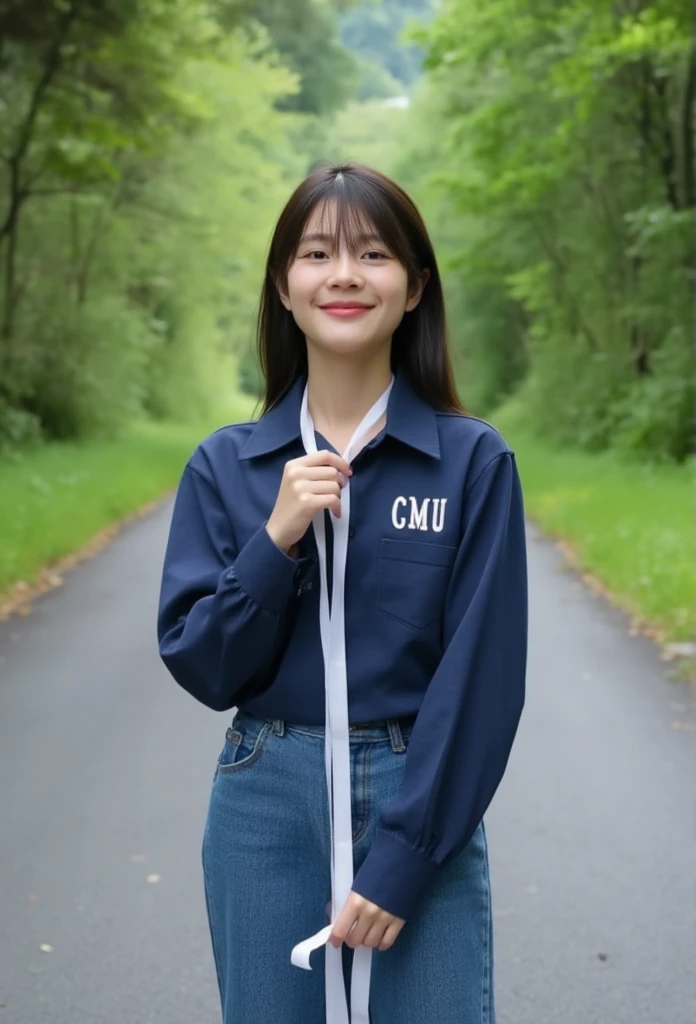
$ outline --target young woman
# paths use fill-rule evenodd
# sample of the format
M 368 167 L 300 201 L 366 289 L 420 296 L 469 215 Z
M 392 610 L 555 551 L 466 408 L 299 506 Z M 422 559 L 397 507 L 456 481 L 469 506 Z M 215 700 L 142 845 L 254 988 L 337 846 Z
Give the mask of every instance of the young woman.
M 161 657 L 179 684 L 213 710 L 237 709 L 216 767 L 203 846 L 205 889 L 225 1024 L 368 1024 L 386 1024 L 494 1024 L 490 886 L 483 816 L 503 775 L 524 701 L 527 619 L 526 561 L 522 498 L 513 454 L 493 427 L 463 412 L 455 391 L 446 344 L 444 304 L 435 256 L 417 208 L 397 185 L 373 169 L 352 165 L 316 170 L 297 188 L 281 215 L 270 248 L 259 321 L 259 347 L 267 390 L 260 420 L 222 428 L 198 446 L 185 469 L 176 500 L 163 573 L 158 629 Z

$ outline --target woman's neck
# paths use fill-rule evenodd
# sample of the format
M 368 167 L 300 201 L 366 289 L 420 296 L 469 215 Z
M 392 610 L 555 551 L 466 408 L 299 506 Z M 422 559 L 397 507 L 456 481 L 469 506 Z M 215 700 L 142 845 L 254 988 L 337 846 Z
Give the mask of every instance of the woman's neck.
M 324 353 L 308 352 L 308 403 L 315 429 L 320 433 L 340 452 L 345 449 L 362 419 L 390 384 L 392 376 L 389 350 L 370 360 L 341 359 L 327 358 Z M 365 443 L 377 434 L 384 425 L 384 417 L 365 438 Z

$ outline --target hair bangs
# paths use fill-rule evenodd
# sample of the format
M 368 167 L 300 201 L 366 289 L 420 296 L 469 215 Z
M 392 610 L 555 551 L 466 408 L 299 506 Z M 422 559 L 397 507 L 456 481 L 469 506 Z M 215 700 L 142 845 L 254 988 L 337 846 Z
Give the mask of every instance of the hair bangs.
M 286 279 L 287 272 L 296 254 L 313 214 L 318 213 L 318 234 L 326 238 L 336 251 L 343 242 L 354 255 L 368 244 L 381 244 L 406 268 L 410 287 L 415 284 L 424 268 L 403 226 L 403 216 L 394 203 L 394 198 L 376 179 L 344 173 L 339 167 L 329 176 L 325 176 L 306 189 L 295 212 L 298 220 L 288 235 L 294 238 L 292 249 L 279 254 L 277 270 L 282 280 Z

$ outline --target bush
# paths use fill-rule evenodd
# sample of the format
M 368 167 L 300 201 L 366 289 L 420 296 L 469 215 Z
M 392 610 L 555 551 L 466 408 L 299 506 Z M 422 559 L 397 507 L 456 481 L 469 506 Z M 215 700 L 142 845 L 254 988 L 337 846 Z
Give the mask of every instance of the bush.
M 37 416 L 25 410 L 15 408 L 8 404 L 6 400 L 0 398 L 0 457 L 7 457 L 19 449 L 35 447 L 41 443 L 43 437 L 40 422 Z
M 685 460 L 693 449 L 694 427 L 694 404 L 696 400 L 693 355 L 675 332 L 666 344 L 653 354 L 651 361 L 652 373 L 633 382 L 621 399 L 612 404 L 611 413 L 615 418 L 614 447 L 621 453 L 655 460 L 671 459 L 679 462 Z
M 40 423 L 46 435 L 60 440 L 90 435 L 114 435 L 142 410 L 149 353 L 159 339 L 148 327 L 141 313 L 120 297 L 101 295 L 96 302 L 87 301 L 82 307 L 57 305 L 54 315 L 50 318 L 40 309 L 26 328 L 30 328 L 35 357 L 30 388 L 22 403 Z
M 589 354 L 578 349 L 570 349 L 560 352 L 549 345 L 547 349 L 538 347 L 534 355 L 532 370 L 519 391 L 519 399 L 525 428 L 537 437 L 550 439 L 552 443 L 596 452 L 611 447 L 613 422 L 611 406 L 618 393 L 624 395 L 626 366 L 618 365 L 605 353 Z

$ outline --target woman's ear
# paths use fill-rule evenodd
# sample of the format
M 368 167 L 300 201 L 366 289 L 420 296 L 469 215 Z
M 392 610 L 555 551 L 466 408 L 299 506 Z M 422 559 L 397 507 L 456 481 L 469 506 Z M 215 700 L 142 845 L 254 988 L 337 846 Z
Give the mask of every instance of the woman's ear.
M 420 301 L 424 290 L 430 277 L 430 271 L 426 267 L 422 272 L 416 284 L 410 292 L 406 304 L 405 311 L 409 312 L 416 308 Z

